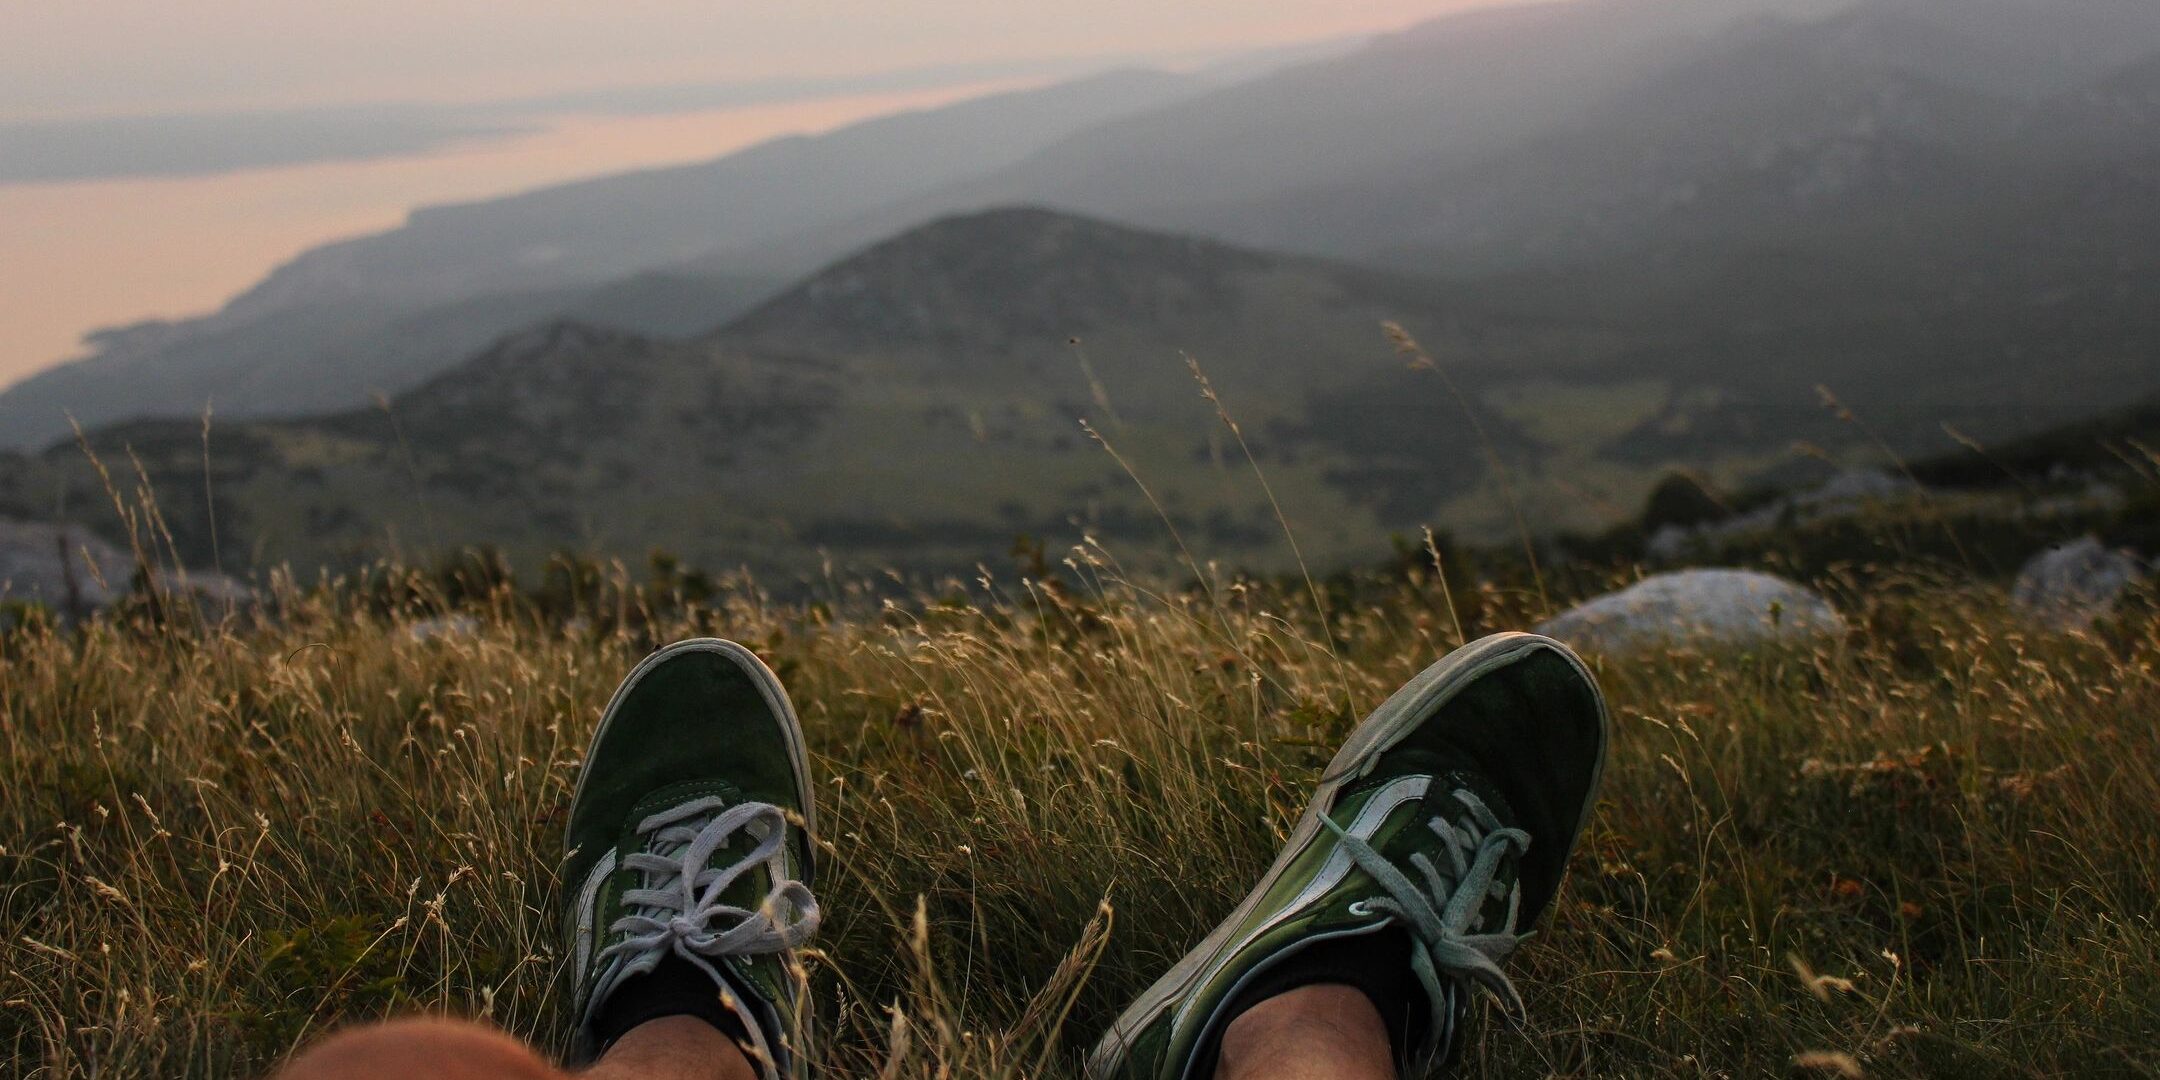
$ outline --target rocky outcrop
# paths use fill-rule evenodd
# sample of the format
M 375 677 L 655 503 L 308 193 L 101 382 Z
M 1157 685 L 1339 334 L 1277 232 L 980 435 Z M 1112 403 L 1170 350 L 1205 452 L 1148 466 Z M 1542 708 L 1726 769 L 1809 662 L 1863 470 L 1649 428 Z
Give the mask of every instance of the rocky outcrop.
M 1768 574 L 1731 570 L 1690 570 L 1651 576 L 1624 590 L 1590 600 L 1540 625 L 1537 631 L 1588 651 L 1621 652 L 1675 646 L 1744 647 L 1843 634 L 1846 623 L 1825 599 L 1802 586 Z
M 2043 551 L 2026 562 L 2012 588 L 2011 599 L 2014 608 L 2033 622 L 2053 629 L 2070 630 L 2086 629 L 2114 608 L 2122 596 L 2148 576 L 2148 567 L 2130 552 L 2106 547 L 2090 534 L 2078 540 Z
M 77 527 L 0 519 L 0 600 L 37 604 L 75 619 L 109 605 L 128 586 L 133 561 L 121 550 Z
M 129 553 L 77 526 L 0 518 L 0 603 L 25 603 L 40 606 L 68 621 L 78 621 L 108 607 L 124 597 L 135 582 L 135 561 Z M 254 600 L 254 591 L 244 583 L 222 574 L 207 572 L 171 573 L 160 569 L 155 580 L 168 593 L 183 592 L 209 610 L 246 605 Z
M 1651 562 L 1671 564 L 1727 541 L 1791 526 L 1858 515 L 1870 508 L 1920 497 L 1922 489 L 1906 477 L 1881 470 L 1860 468 L 1844 470 L 1823 484 L 1811 490 L 1783 496 L 1739 515 L 1689 522 L 1660 522 L 1646 543 L 1645 554 Z

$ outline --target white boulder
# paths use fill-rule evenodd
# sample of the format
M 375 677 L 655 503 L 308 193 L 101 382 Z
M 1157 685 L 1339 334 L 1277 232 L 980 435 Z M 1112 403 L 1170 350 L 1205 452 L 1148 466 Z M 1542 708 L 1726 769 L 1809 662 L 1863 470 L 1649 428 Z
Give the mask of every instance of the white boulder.
M 1829 602 L 1805 587 L 1768 574 L 1725 569 L 1679 571 L 1651 576 L 1624 590 L 1590 600 L 1538 626 L 1538 632 L 1590 651 L 1622 652 L 1673 646 L 1740 647 L 1842 634 L 1846 624 Z
M 137 582 L 134 556 L 79 527 L 0 518 L 0 600 L 39 604 L 67 620 L 83 619 L 118 602 Z M 222 574 L 200 571 L 175 574 L 161 568 L 154 574 L 157 583 L 169 598 L 191 600 L 210 615 L 252 606 L 256 592 L 247 584 Z
M 2027 561 L 2011 590 L 2012 607 L 2039 625 L 2061 630 L 2086 629 L 2114 606 L 2121 596 L 2145 578 L 2146 568 L 2132 553 L 2107 547 L 2091 535 L 2044 551 Z
M 0 518 L 0 599 L 36 603 L 66 615 L 83 615 L 106 606 L 129 587 L 133 566 L 132 557 L 81 528 Z

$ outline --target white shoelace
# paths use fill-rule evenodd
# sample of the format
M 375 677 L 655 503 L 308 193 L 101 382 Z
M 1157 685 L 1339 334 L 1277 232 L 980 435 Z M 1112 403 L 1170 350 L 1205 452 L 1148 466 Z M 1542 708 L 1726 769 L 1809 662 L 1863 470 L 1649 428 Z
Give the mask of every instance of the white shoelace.
M 1515 933 L 1520 901 L 1519 884 L 1503 887 L 1496 877 L 1506 855 L 1526 851 L 1532 839 L 1521 829 L 1502 827 L 1495 814 L 1474 793 L 1461 789 L 1451 793 L 1467 810 L 1457 824 L 1434 816 L 1427 825 L 1441 840 L 1450 865 L 1444 872 L 1424 853 L 1413 853 L 1408 861 L 1424 880 L 1422 887 L 1367 843 L 1324 818 L 1357 865 L 1372 876 L 1386 895 L 1359 903 L 1364 910 L 1393 916 L 1413 939 L 1411 963 L 1433 1010 L 1434 1031 L 1446 1039 L 1452 1030 L 1454 989 L 1442 981 L 1484 986 L 1518 1016 L 1524 1011 L 1520 994 L 1499 966 L 1522 939 Z M 1486 900 L 1504 898 L 1509 902 L 1502 926 L 1491 932 L 1472 932 Z
M 671 952 L 710 974 L 732 1003 L 733 994 L 714 962 L 724 958 L 774 954 L 800 947 L 813 935 L 821 919 L 817 902 L 806 884 L 789 877 L 785 850 L 786 818 L 783 810 L 768 803 L 747 802 L 729 806 L 719 797 L 703 797 L 651 815 L 638 823 L 636 833 L 645 839 L 644 850 L 626 855 L 621 867 L 641 872 L 643 886 L 625 890 L 622 900 L 629 912 L 611 923 L 608 934 L 616 939 L 595 958 L 601 968 L 590 999 L 597 1008 L 625 978 L 652 971 Z M 762 865 L 773 884 L 755 909 L 725 903 L 720 897 L 744 874 Z M 751 853 L 726 866 L 707 864 L 740 831 L 757 841 Z M 755 1041 L 766 1041 L 752 1017 L 743 1017 Z

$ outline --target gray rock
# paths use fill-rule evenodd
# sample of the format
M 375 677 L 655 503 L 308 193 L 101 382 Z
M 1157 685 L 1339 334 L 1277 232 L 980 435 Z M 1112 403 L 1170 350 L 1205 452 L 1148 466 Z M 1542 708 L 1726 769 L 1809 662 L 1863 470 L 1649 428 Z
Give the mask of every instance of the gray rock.
M 108 606 L 129 584 L 133 567 L 132 557 L 78 527 L 0 519 L 0 600 L 35 602 L 65 616 L 78 617 Z
M 0 518 L 0 601 L 24 601 L 40 604 L 67 620 L 81 619 L 108 607 L 126 594 L 134 578 L 135 564 L 132 555 L 78 527 Z M 170 596 L 191 599 L 210 615 L 251 605 L 256 600 L 253 588 L 224 574 L 200 571 L 175 574 L 162 570 L 155 576 Z
M 183 575 L 159 574 L 159 582 L 176 595 L 184 595 L 195 602 L 205 615 L 213 618 L 225 612 L 251 608 L 258 598 L 257 590 L 244 582 L 223 574 L 206 571 L 190 571 Z
M 1775 576 L 1756 572 L 1712 569 L 1682 571 L 1652 576 L 1622 591 L 1590 600 L 1538 626 L 1538 632 L 1590 651 L 1623 652 L 1672 646 L 1741 647 L 1844 633 L 1845 622 L 1825 599 L 1808 589 Z
M 1828 481 L 1812 490 L 1793 497 L 1791 501 L 1797 506 L 1822 511 L 1853 510 L 1872 502 L 1890 502 L 1912 497 L 1922 489 L 1907 477 L 1881 469 L 1863 468 L 1849 468 L 1839 472 Z
M 2029 501 L 2020 507 L 2018 513 L 2026 518 L 2055 518 L 2078 514 L 2103 513 L 2120 510 L 2127 502 L 2127 497 L 2120 488 L 2100 480 L 2090 480 L 2081 491 L 2051 495 Z
M 1666 524 L 1659 527 L 1650 537 L 1644 547 L 1645 557 L 1652 562 L 1664 564 L 1680 561 L 1697 541 L 1698 533 L 1693 529 L 1673 524 Z
M 1855 468 L 1842 471 L 1815 489 L 1780 497 L 1745 513 L 1684 528 L 1668 526 L 1653 535 L 1645 545 L 1644 556 L 1650 563 L 1668 565 L 1683 561 L 1703 548 L 1801 523 L 1827 521 L 1855 516 L 1881 505 L 1919 497 L 1925 490 L 1905 476 L 1878 469 Z
M 2011 591 L 2012 607 L 2039 625 L 2061 630 L 2086 629 L 2115 606 L 2122 595 L 2146 577 L 2146 567 L 2131 553 L 2106 547 L 2091 535 L 2039 553 L 2024 565 Z

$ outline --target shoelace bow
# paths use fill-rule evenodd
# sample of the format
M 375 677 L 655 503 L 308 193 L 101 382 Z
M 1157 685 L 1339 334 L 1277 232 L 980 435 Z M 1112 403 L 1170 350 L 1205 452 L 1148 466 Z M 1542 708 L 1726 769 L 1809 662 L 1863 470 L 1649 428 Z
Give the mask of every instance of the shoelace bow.
M 1505 828 L 1482 800 L 1467 790 L 1452 792 L 1467 812 L 1454 824 L 1436 816 L 1426 824 L 1441 840 L 1450 864 L 1444 873 L 1425 853 L 1413 853 L 1408 861 L 1423 879 L 1423 888 L 1366 842 L 1324 817 L 1356 865 L 1372 877 L 1385 895 L 1358 903 L 1361 911 L 1391 915 L 1413 939 L 1411 963 L 1433 1010 L 1434 1031 L 1443 1036 L 1452 1029 L 1452 994 L 1442 978 L 1485 987 L 1516 1015 L 1524 1013 L 1521 995 L 1499 966 L 1521 941 L 1515 931 L 1520 901 L 1519 887 L 1500 884 L 1496 876 L 1510 849 L 1518 855 L 1528 849 L 1532 838 L 1521 829 Z M 1508 903 L 1506 917 L 1497 931 L 1472 932 L 1486 900 L 1506 897 Z
M 629 911 L 609 926 L 609 934 L 618 938 L 597 955 L 603 972 L 596 986 L 595 1001 L 627 975 L 651 971 L 670 950 L 726 985 L 712 961 L 725 957 L 770 954 L 798 948 L 812 936 L 820 920 L 818 905 L 807 884 L 786 876 L 784 849 L 786 818 L 782 809 L 767 803 L 747 802 L 729 806 L 721 798 L 705 796 L 640 820 L 635 832 L 645 838 L 645 850 L 626 855 L 621 866 L 641 872 L 644 887 L 625 890 L 622 900 Z M 726 903 L 720 898 L 742 875 L 762 865 L 773 883 L 756 909 Z M 740 831 L 757 841 L 751 852 L 728 866 L 707 864 Z

